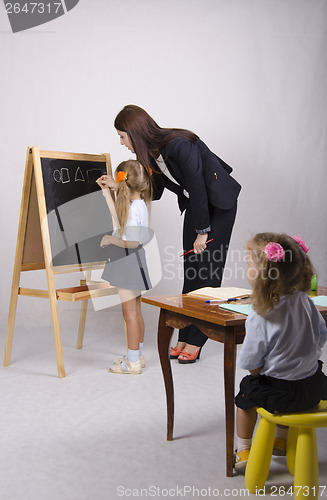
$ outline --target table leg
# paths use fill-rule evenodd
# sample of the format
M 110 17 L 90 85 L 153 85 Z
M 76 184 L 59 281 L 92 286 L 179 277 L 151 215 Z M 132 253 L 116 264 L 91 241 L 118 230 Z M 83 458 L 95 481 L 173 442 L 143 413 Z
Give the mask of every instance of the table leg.
M 234 430 L 235 420 L 234 395 L 235 387 L 235 368 L 236 346 L 236 327 L 227 327 L 225 332 L 224 351 L 224 374 L 225 396 L 225 414 L 226 436 L 226 473 L 227 477 L 232 477 L 233 475 Z
M 173 332 L 173 328 L 166 325 L 166 321 L 167 311 L 161 308 L 160 312 L 158 328 L 158 349 L 162 371 L 165 385 L 167 405 L 167 440 L 172 442 L 173 438 L 174 412 L 174 390 L 172 373 L 169 355 L 169 351 L 170 343 Z

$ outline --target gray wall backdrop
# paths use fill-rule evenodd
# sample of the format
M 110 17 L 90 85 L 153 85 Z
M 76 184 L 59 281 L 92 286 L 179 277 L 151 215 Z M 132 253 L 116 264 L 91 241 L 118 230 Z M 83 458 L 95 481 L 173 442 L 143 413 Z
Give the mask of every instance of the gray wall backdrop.
M 326 191 L 327 27 L 327 0 L 80 0 L 79 4 L 67 14 L 52 22 L 24 32 L 12 34 L 4 6 L 0 4 L 1 118 L 1 164 L 2 193 L 0 199 L 1 248 L 0 335 L 4 338 L 7 320 L 26 152 L 27 146 L 35 145 L 43 149 L 92 153 L 111 152 L 113 166 L 132 155 L 121 146 L 113 125 L 114 116 L 126 104 L 132 103 L 144 107 L 161 126 L 185 127 L 193 130 L 220 156 L 234 167 L 234 176 L 243 185 L 224 284 L 246 286 L 244 275 L 244 243 L 256 232 L 269 230 L 300 234 L 311 247 L 310 254 L 317 270 L 320 284 L 327 285 L 326 250 Z M 161 251 L 163 278 L 155 289 L 155 294 L 180 292 L 181 286 L 181 220 L 174 195 L 168 193 L 152 206 L 152 223 Z M 19 312 L 37 314 L 39 320 L 50 318 L 47 302 L 23 297 L 19 302 Z M 32 287 L 45 286 L 44 272 L 33 272 L 23 278 L 22 283 Z M 73 284 L 80 276 L 73 275 L 63 278 Z

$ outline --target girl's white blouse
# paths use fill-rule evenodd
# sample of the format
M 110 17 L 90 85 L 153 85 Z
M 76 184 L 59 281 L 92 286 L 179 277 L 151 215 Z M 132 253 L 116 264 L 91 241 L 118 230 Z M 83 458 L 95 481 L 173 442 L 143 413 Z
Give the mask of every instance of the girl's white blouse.
M 149 232 L 148 228 L 149 224 L 149 217 L 148 210 L 146 204 L 143 200 L 132 200 L 130 206 L 129 214 L 126 225 L 124 234 L 122 239 L 129 241 L 137 241 L 141 244 L 143 244 L 149 240 Z M 118 236 L 118 232 L 116 229 L 113 233 L 114 236 Z

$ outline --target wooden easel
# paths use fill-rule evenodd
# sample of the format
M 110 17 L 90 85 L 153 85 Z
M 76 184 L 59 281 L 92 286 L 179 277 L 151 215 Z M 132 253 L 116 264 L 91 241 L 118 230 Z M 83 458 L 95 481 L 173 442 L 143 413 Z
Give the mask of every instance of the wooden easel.
M 40 298 L 48 298 L 50 302 L 51 315 L 58 371 L 58 377 L 64 377 L 65 373 L 57 300 L 72 301 L 82 301 L 78 333 L 77 348 L 82 347 L 87 305 L 89 299 L 118 293 L 117 288 L 105 283 L 88 284 L 92 269 L 98 269 L 103 267 L 103 262 L 78 263 L 78 265 L 52 266 L 52 256 L 45 195 L 41 164 L 41 159 L 46 158 L 72 160 L 83 162 L 101 162 L 106 164 L 107 173 L 112 174 L 110 154 L 93 155 L 47 151 L 40 151 L 38 147 L 27 148 L 27 153 L 20 214 L 15 258 L 4 357 L 4 367 L 10 364 L 18 295 L 22 295 Z M 45 268 L 47 279 L 48 289 L 44 290 L 24 288 L 20 288 L 20 275 L 22 271 L 40 270 Z M 75 272 L 85 271 L 85 280 L 81 280 L 79 286 L 62 289 L 56 289 L 55 280 L 55 274 Z M 106 201 L 113 218 L 114 226 L 118 225 L 117 217 L 113 200 L 108 191 Z

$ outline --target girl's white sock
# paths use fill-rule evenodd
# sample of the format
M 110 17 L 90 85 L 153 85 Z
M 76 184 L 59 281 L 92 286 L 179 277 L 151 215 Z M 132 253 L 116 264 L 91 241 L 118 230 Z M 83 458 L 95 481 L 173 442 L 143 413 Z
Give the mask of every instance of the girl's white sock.
M 136 362 L 139 358 L 139 350 L 134 350 L 128 349 L 127 358 L 130 362 Z M 125 362 L 125 360 L 124 359 L 121 363 L 121 366 L 122 370 L 127 371 L 127 366 Z
M 127 359 L 131 362 L 135 362 L 138 361 L 140 353 L 140 351 L 138 350 L 134 350 L 128 349 Z
M 276 425 L 276 428 L 275 437 L 278 438 L 287 440 L 288 434 L 288 427 L 282 427 L 278 425 Z
M 141 356 L 143 353 L 143 342 L 141 343 L 139 343 L 139 355 Z
M 251 448 L 252 440 L 252 438 L 247 439 L 243 438 L 239 438 L 237 435 L 237 451 L 239 452 L 243 450 L 246 450 Z

